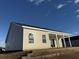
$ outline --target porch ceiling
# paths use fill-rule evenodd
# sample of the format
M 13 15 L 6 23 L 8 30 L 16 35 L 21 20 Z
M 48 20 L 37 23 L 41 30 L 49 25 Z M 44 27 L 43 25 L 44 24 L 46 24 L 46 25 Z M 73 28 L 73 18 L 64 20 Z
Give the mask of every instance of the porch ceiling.
M 56 34 L 49 34 L 49 39 L 56 39 Z M 61 39 L 59 38 L 63 39 L 63 35 L 57 35 L 58 39 Z M 65 35 L 64 38 L 68 38 L 69 37 Z

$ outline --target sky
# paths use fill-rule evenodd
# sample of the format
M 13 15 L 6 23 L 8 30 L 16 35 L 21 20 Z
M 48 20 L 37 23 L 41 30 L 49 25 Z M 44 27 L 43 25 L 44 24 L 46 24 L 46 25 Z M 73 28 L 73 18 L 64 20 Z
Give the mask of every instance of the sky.
M 79 35 L 79 0 L 0 0 L 0 46 L 5 46 L 5 42 L 4 44 L 8 30 L 10 23 L 11 22 L 16 22 L 28 24 L 38 26 L 47 28 L 54 29 L 61 31 L 67 32 L 73 35 Z

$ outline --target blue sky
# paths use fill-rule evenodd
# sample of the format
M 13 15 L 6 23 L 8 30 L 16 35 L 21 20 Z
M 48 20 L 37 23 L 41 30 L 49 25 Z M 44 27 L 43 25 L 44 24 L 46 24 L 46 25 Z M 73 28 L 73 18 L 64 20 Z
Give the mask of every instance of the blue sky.
M 42 27 L 54 29 L 70 33 L 74 35 L 78 35 L 79 33 L 79 0 L 0 0 L 0 46 L 4 46 L 4 41 L 5 41 L 9 26 L 10 22 L 15 21 L 13 22 L 18 22 L 28 24 Z

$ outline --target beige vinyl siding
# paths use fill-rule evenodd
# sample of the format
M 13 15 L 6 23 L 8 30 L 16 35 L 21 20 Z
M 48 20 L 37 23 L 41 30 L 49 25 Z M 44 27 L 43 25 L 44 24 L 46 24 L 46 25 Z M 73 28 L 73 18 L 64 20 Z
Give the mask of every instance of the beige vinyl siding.
M 62 40 L 60 38 L 59 40 L 59 47 L 63 47 L 62 44 Z
M 28 50 L 37 49 L 41 49 L 45 48 L 43 49 L 47 48 L 51 48 L 49 37 L 49 33 L 44 31 L 36 30 L 25 28 L 23 28 L 23 50 Z M 29 33 L 33 33 L 34 39 L 34 43 L 29 43 L 29 38 L 28 37 Z M 42 40 L 42 35 L 46 35 L 46 43 L 43 43 Z

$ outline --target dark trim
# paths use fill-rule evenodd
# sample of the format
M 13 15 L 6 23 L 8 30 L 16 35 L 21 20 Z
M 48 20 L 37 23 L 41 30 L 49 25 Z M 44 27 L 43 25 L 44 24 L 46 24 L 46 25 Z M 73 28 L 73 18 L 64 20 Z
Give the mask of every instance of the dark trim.
M 26 26 L 38 28 L 43 29 L 54 31 L 63 32 L 63 33 L 65 32 L 53 29 L 46 28 L 38 26 L 28 25 L 26 24 L 13 22 L 14 23 L 22 26 Z
M 21 28 L 22 32 L 22 43 L 21 50 L 23 50 L 23 28 Z

